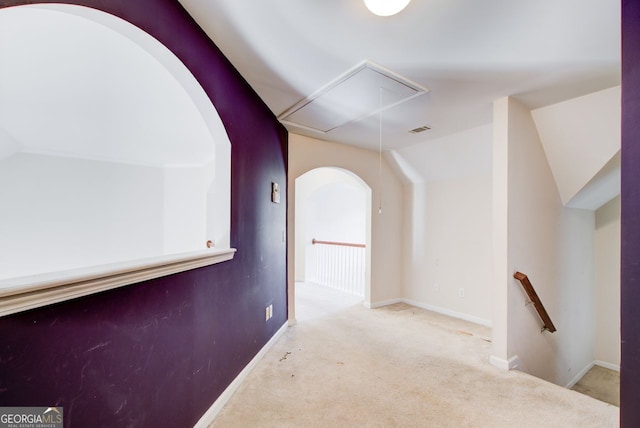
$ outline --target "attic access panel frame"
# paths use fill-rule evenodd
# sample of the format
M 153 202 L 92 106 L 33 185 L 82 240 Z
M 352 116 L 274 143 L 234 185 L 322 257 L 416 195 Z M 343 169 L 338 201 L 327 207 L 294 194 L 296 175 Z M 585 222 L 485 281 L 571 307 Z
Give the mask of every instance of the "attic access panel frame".
M 340 76 L 283 112 L 278 118 L 281 123 L 324 134 L 349 123 L 354 122 L 392 107 L 428 92 L 428 89 L 370 61 L 363 61 Z

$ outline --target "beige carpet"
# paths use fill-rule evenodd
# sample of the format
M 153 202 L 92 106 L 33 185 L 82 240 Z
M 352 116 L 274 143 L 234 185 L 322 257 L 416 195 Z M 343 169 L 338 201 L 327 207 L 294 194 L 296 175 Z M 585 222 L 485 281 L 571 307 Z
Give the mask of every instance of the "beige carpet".
M 357 304 L 326 317 L 308 321 L 289 328 L 265 356 L 213 422 L 212 427 L 533 427 L 618 427 L 618 408 L 573 391 L 556 386 L 522 373 L 501 371 L 488 364 L 491 347 L 488 328 L 443 316 L 402 304 L 370 311 Z

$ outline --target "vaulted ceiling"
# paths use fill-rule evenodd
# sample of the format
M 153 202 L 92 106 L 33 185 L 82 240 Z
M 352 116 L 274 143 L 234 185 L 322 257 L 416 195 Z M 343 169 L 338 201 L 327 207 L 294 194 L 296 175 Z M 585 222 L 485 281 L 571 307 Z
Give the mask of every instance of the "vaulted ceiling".
M 602 90 L 620 85 L 620 4 L 615 0 L 484 0 L 412 0 L 406 9 L 390 18 L 372 15 L 361 0 L 287 1 L 213 1 L 179 0 L 292 133 L 378 150 L 380 121 L 376 112 L 382 104 L 383 147 L 395 161 L 413 167 L 419 180 L 439 180 L 452 176 L 491 171 L 492 101 L 505 96 L 514 96 L 536 113 L 536 124 L 565 204 L 580 202 L 579 207 L 593 209 L 618 192 L 619 158 L 613 155 L 619 146 L 619 95 Z M 62 155 L 69 152 L 81 157 L 157 165 L 190 164 L 207 158 L 204 123 L 194 123 L 193 105 L 176 89 L 178 84 L 130 42 L 115 36 L 113 49 L 100 41 L 109 34 L 72 15 L 56 14 L 46 6 L 24 7 L 3 10 L 0 44 L 7 66 L 1 69 L 3 99 L 0 109 L 0 159 L 20 150 Z M 69 111 L 75 105 L 91 105 L 95 99 L 113 100 L 124 107 L 101 113 L 94 108 Z M 156 86 L 175 102 L 151 103 L 152 109 L 136 107 L 139 100 L 159 98 Z M 129 83 L 130 90 L 113 92 L 107 84 L 115 76 Z M 575 157 L 602 152 L 600 156 L 579 171 Z M 137 61 L 135 67 L 98 67 L 104 63 L 124 63 L 127 57 Z M 100 116 L 121 123 L 106 129 L 94 121 Z M 609 94 L 602 103 L 597 96 L 558 104 L 600 91 Z M 160 118 L 180 115 L 186 118 L 182 125 Z M 82 71 L 91 65 L 91 73 L 65 74 L 64 70 Z M 128 121 L 132 109 L 145 120 Z M 151 128 L 154 138 L 142 138 L 140 132 Z M 38 128 L 30 125 L 34 114 L 41 118 Z M 596 197 L 583 191 L 586 187 L 599 189 Z M 89 75 L 102 77 L 89 83 L 82 76 Z M 421 126 L 432 129 L 417 133 L 408 132 Z M 90 41 L 103 49 L 86 49 Z M 191 145 L 184 141 L 187 134 L 193 136 Z M 75 103 L 64 103 L 72 93 Z M 75 118 L 72 126 L 66 126 L 69 117 Z M 44 76 L 32 70 L 48 70 Z M 177 141 L 184 150 L 176 153 Z
M 250 0 L 214 1 L 180 0 L 181 3 L 220 48 L 277 116 L 312 99 L 334 81 L 366 59 L 429 91 L 393 106 L 383 111 L 384 149 L 399 149 L 474 128 L 492 122 L 492 101 L 505 96 L 514 96 L 532 109 L 539 108 L 620 84 L 620 3 L 615 0 L 413 0 L 404 11 L 390 17 L 375 16 L 366 9 L 362 0 L 289 1 L 283 0 L 257 1 Z M 321 139 L 371 148 L 378 147 L 378 115 L 374 113 L 356 118 L 327 132 L 319 132 L 287 123 L 289 131 Z M 407 131 L 425 125 L 432 129 L 415 135 Z M 326 114 L 342 114 L 338 103 L 333 103 L 335 111 L 320 112 Z M 346 97 L 364 98 L 353 94 L 346 91 Z

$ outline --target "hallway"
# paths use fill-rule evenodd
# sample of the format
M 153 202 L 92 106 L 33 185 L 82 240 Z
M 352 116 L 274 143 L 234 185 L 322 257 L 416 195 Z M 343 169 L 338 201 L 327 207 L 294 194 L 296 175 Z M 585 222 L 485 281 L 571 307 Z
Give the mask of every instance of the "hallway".
M 330 317 L 348 308 L 362 303 L 362 298 L 357 296 L 312 283 L 300 282 L 296 282 L 296 319 L 298 323 L 302 323 L 313 320 L 317 320 Z
M 356 303 L 331 313 L 320 301 L 316 306 L 319 316 L 306 318 L 287 330 L 248 377 L 211 426 L 291 427 L 360 426 L 395 427 L 513 427 L 616 427 L 618 423 L 618 408 L 516 371 L 501 371 L 487 364 L 491 348 L 488 328 L 402 304 L 369 310 Z

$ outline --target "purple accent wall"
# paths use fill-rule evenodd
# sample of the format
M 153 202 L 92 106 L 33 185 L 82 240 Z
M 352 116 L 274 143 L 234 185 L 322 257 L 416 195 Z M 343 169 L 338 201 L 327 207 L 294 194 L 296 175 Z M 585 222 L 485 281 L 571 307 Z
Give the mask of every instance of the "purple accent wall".
M 231 244 L 238 249 L 234 260 L 22 313 L 0 318 L 0 406 L 64 406 L 65 427 L 186 427 L 194 424 L 260 349 L 286 321 L 286 244 L 281 241 L 286 225 L 286 190 L 287 132 L 176 0 L 72 0 L 65 3 L 89 6 L 119 16 L 148 32 L 175 53 L 192 72 L 216 106 L 232 143 Z M 283 204 L 270 203 L 271 181 L 280 183 Z M 268 322 L 264 322 L 264 307 L 273 302 L 275 316 Z M 30 1 L 0 0 L 0 7 L 34 3 Z
M 622 204 L 621 223 L 621 377 L 620 393 L 621 405 L 620 423 L 623 428 L 640 427 L 640 342 L 640 151 L 640 0 L 622 0 L 622 185 L 621 200 Z

